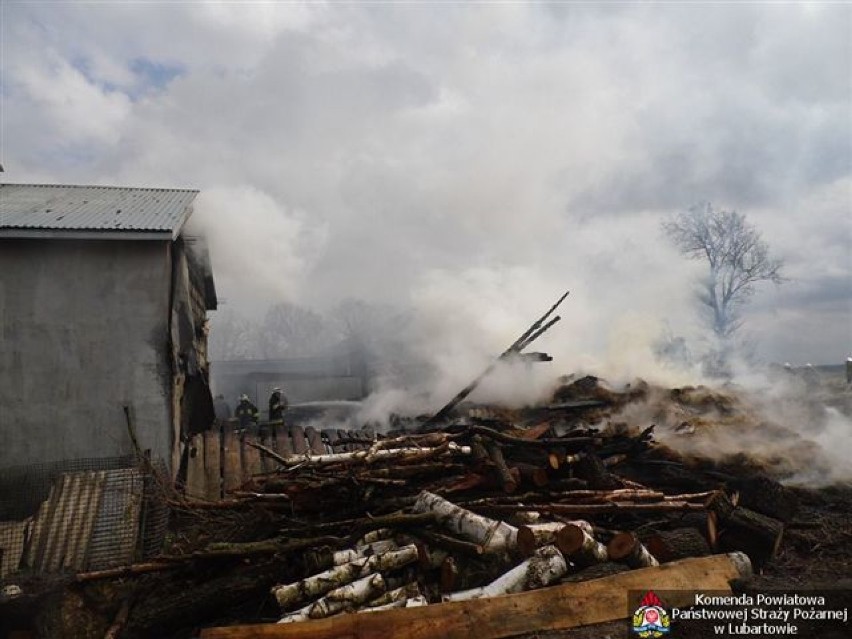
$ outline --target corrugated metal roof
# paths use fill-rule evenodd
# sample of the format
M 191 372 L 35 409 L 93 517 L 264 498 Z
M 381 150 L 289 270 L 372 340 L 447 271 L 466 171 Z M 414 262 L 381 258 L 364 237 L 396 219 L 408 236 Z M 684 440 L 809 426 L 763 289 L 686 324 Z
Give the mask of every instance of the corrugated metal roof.
M 199 191 L 191 190 L 62 185 L 2 184 L 0 188 L 0 236 L 23 236 L 17 232 L 26 231 L 25 236 L 69 237 L 81 232 L 89 232 L 89 236 L 120 237 L 130 239 L 143 235 L 156 237 L 162 234 L 175 238 L 191 212 L 191 205 Z

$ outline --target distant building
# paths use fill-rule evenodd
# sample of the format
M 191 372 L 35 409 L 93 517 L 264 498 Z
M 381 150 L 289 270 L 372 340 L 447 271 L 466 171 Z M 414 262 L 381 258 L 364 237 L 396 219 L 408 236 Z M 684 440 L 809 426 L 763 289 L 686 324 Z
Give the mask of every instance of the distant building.
M 318 356 L 259 360 L 221 360 L 212 362 L 212 385 L 217 393 L 221 393 L 232 404 L 240 394 L 245 393 L 258 404 L 263 419 L 267 418 L 266 403 L 274 387 L 281 387 L 291 405 L 306 402 L 344 400 L 360 400 L 367 396 L 370 380 L 366 353 L 361 349 L 342 344 L 336 348 Z
M 123 455 L 134 452 L 124 410 L 128 409 L 140 447 L 177 470 L 182 430 L 202 429 L 214 419 L 207 360 L 206 311 L 216 309 L 217 300 L 208 253 L 202 241 L 182 234 L 198 191 L 85 186 L 2 184 L 0 188 L 0 373 L 0 468 L 42 462 Z

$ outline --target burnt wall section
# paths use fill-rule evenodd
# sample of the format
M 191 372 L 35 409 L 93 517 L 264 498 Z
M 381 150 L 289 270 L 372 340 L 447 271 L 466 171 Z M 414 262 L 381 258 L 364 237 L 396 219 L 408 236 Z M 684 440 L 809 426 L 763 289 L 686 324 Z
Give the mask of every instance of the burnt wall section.
M 156 458 L 169 459 L 172 451 L 171 378 L 169 344 L 170 283 L 172 278 L 169 242 L 150 241 L 0 240 L 0 430 L 3 434 L 0 467 L 68 459 L 132 454 L 123 406 L 131 405 L 139 444 Z
M 181 237 L 171 246 L 172 268 L 170 342 L 171 347 L 173 415 L 172 428 L 174 441 L 183 443 L 190 434 L 203 431 L 211 425 L 215 418 L 209 383 L 209 366 L 207 358 L 207 321 L 206 312 L 208 307 L 203 274 L 197 261 L 192 258 L 185 241 Z M 171 460 L 173 472 L 179 468 L 182 446 L 173 447 Z

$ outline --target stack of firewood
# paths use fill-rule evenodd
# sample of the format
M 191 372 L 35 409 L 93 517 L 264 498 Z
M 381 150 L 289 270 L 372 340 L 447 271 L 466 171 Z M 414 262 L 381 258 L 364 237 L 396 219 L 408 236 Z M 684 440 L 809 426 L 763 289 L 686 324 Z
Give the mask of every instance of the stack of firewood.
M 289 623 L 347 613 L 487 597 L 534 589 L 560 582 L 589 579 L 724 550 L 744 550 L 758 567 L 777 554 L 783 532 L 783 522 L 740 505 L 740 492 L 726 491 L 718 475 L 681 465 L 677 483 L 650 487 L 630 477 L 648 477 L 647 461 L 654 461 L 653 430 L 601 432 L 587 428 L 556 437 L 549 421 L 525 430 L 506 423 L 459 420 L 441 430 L 376 439 L 368 448 L 351 452 L 283 457 L 262 445 L 260 451 L 281 466 L 278 471 L 260 476 L 219 503 L 182 505 L 191 508 L 261 509 L 281 519 L 276 537 L 260 541 L 212 544 L 193 557 L 299 556 L 301 578 L 273 585 L 270 592 L 281 609 L 280 622 Z M 702 491 L 680 492 L 685 475 Z M 671 467 L 679 464 L 669 459 L 656 460 Z

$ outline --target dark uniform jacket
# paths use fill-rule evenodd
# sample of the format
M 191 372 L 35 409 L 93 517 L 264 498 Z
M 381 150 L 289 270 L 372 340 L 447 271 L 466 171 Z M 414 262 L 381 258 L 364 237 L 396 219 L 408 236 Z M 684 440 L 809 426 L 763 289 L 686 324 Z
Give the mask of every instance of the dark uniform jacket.
M 269 421 L 276 421 L 283 419 L 284 412 L 288 406 L 288 402 L 285 396 L 279 392 L 273 392 L 269 399 Z
M 252 424 L 256 424 L 258 420 L 258 409 L 250 400 L 241 400 L 235 411 L 235 415 L 239 420 L 241 429 L 248 429 Z

